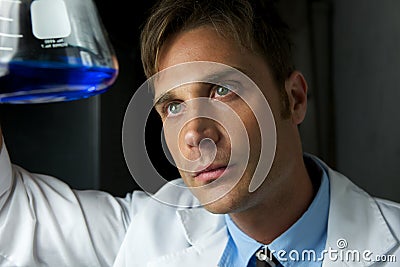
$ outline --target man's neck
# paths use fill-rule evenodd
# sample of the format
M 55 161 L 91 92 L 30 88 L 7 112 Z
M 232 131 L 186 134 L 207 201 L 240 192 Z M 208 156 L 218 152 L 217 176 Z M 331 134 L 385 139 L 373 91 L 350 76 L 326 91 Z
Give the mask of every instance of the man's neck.
M 240 229 L 249 236 L 261 243 L 266 244 L 270 243 L 293 225 L 305 212 L 311 203 L 314 195 L 312 182 L 303 163 L 292 173 L 293 177 L 290 179 L 291 183 L 280 186 L 280 190 L 273 190 L 262 202 L 247 210 L 230 214 L 231 218 Z

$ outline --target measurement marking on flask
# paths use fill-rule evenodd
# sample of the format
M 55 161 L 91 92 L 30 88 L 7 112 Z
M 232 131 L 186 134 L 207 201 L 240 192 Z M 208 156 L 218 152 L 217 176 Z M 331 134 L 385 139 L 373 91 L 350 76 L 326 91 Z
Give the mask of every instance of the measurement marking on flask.
M 10 18 L 0 16 L 0 21 L 5 21 L 12 22 L 13 20 L 14 19 Z
M 12 51 L 13 49 L 14 48 L 8 47 L 0 47 L 0 51 Z
M 21 34 L 14 34 L 0 33 L 0 36 L 3 37 L 17 38 L 21 38 L 24 36 Z
M 2 33 L 0 31 L 0 37 L 15 38 L 23 38 L 23 36 L 22 34 L 18 34 Z M 0 4 L 2 2 L 7 2 L 13 4 L 20 4 L 23 2 L 20 0 L 0 0 Z M 4 16 L 0 16 L 0 21 L 11 22 L 15 21 L 14 20 L 13 18 L 5 17 Z M 0 51 L 11 51 L 14 49 L 11 47 L 0 47 Z

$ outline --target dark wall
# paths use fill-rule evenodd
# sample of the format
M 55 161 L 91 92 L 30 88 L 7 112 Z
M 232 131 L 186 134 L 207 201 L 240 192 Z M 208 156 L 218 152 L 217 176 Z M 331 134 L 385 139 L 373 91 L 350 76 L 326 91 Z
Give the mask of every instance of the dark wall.
M 97 97 L 72 102 L 28 105 L 0 105 L 0 118 L 4 139 L 12 162 L 21 166 L 32 172 L 38 172 L 58 177 L 78 189 L 99 188 L 99 121 L 100 101 Z
M 400 96 L 400 89 L 397 79 L 400 68 L 400 19 L 399 15 L 400 1 L 392 0 L 385 1 L 361 0 L 352 1 L 339 0 L 335 2 L 334 40 L 335 54 L 334 62 L 336 115 L 337 143 L 337 152 L 339 156 L 337 162 L 338 169 L 369 192 L 377 196 L 394 200 L 400 202 L 400 181 L 399 177 L 400 169 L 400 121 L 398 100 Z

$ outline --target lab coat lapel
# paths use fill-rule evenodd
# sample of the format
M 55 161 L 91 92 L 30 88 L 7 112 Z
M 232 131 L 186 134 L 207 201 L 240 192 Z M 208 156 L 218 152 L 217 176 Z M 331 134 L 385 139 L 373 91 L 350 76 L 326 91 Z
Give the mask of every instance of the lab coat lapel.
M 188 209 L 178 210 L 177 213 L 179 217 L 186 236 L 187 240 L 191 246 L 183 250 L 162 256 L 155 260 L 150 262 L 148 266 L 180 267 L 179 266 L 185 267 L 187 266 L 200 267 L 217 266 L 220 258 L 227 243 L 228 237 L 227 229 L 225 223 L 224 216 L 210 213 L 203 208 L 194 208 L 192 209 Z
M 345 256 L 347 250 L 347 256 L 352 251 L 357 251 L 361 253 L 365 251 L 369 251 L 374 255 L 384 255 L 390 252 L 394 247 L 398 246 L 398 242 L 385 220 L 375 200 L 364 191 L 355 185 L 344 176 L 334 171 L 329 169 L 330 185 L 331 193 L 326 250 L 333 249 L 339 251 L 343 251 Z M 349 261 L 331 260 L 328 254 L 326 254 L 323 267 L 338 266 L 370 266 L 374 263 L 363 260 L 362 253 L 359 261 Z M 333 255 L 332 259 L 336 258 Z

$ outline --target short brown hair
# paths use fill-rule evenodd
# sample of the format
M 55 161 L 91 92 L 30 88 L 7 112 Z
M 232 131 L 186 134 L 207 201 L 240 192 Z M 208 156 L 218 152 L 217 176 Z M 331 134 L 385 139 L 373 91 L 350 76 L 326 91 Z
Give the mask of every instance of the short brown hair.
M 294 69 L 291 50 L 292 43 L 289 37 L 288 26 L 282 21 L 272 0 L 160 0 L 151 8 L 151 13 L 142 30 L 141 37 L 141 56 L 145 75 L 149 77 L 155 74 L 158 70 L 158 56 L 160 49 L 164 43 L 172 34 L 196 28 L 200 26 L 209 25 L 213 26 L 217 31 L 223 35 L 227 34 L 242 46 L 247 48 L 264 56 L 271 69 L 278 86 L 282 88 L 286 79 Z

